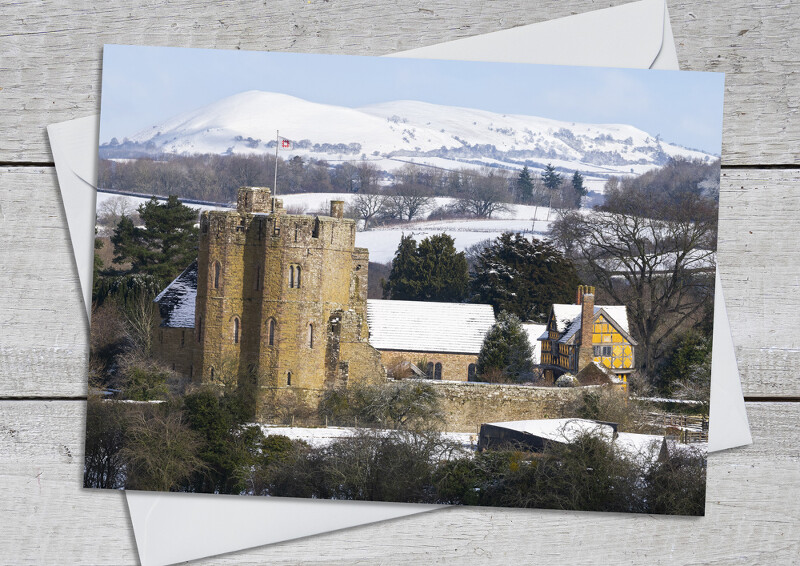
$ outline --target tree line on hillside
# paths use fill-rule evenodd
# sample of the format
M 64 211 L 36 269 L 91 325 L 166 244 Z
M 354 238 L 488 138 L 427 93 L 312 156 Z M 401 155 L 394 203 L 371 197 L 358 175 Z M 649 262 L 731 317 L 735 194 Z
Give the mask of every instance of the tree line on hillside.
M 354 211 L 368 224 L 372 219 L 409 221 L 427 214 L 487 217 L 504 210 L 512 203 L 520 203 L 562 207 L 577 207 L 586 192 L 581 174 L 577 171 L 568 179 L 549 164 L 541 175 L 532 175 L 526 165 L 518 174 L 499 168 L 465 168 L 450 170 L 407 163 L 390 172 L 380 170 L 375 163 L 367 160 L 334 164 L 296 156 L 287 160 L 278 157 L 278 194 L 342 192 L 359 194 Z M 157 159 L 146 157 L 122 160 L 102 159 L 99 166 L 99 186 L 106 190 L 146 194 L 175 195 L 185 198 L 225 203 L 235 201 L 237 189 L 242 186 L 273 186 L 275 173 L 275 157 L 270 155 L 208 155 L 185 156 L 165 155 Z M 446 208 L 432 210 L 432 198 L 437 196 L 459 199 Z

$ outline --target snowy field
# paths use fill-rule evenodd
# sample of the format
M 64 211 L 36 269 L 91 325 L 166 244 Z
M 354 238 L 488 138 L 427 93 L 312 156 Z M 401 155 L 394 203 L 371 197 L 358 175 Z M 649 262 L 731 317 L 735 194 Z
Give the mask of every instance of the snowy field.
M 421 220 L 390 226 L 380 226 L 370 230 L 356 232 L 356 246 L 367 248 L 370 254 L 370 261 L 384 263 L 391 261 L 403 235 L 412 235 L 418 241 L 430 236 L 446 232 L 454 238 L 457 251 L 464 251 L 471 246 L 484 240 L 497 238 L 504 232 L 517 232 L 542 238 L 549 228 L 550 223 L 555 217 L 555 213 L 548 208 L 525 205 L 510 205 L 509 210 L 496 213 L 492 219 Z M 356 196 L 352 193 L 305 193 L 301 194 L 278 195 L 291 213 L 312 213 L 328 211 L 332 200 L 342 200 L 348 203 Z M 98 211 L 104 201 L 123 198 L 129 201 L 133 210 L 149 199 L 140 197 L 124 196 L 111 193 L 97 192 Z M 442 207 L 452 203 L 454 199 L 446 197 L 434 197 L 430 208 Z M 190 204 L 188 205 L 198 210 L 231 210 L 223 206 Z

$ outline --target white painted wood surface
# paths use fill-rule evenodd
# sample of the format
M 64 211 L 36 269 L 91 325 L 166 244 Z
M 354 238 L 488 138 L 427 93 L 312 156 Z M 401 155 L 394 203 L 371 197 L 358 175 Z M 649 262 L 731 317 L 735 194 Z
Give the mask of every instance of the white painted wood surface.
M 0 564 L 136 564 L 135 548 L 122 494 L 80 489 L 87 334 L 75 268 L 45 132 L 46 124 L 96 113 L 98 109 L 101 47 L 104 42 L 203 47 L 382 54 L 619 4 L 625 1 L 398 1 L 390 4 L 360 0 L 124 1 L 88 4 L 71 1 L 25 1 L 0 4 L 0 267 L 0 525 Z M 726 71 L 725 119 L 719 260 L 745 395 L 773 401 L 748 403 L 755 445 L 710 458 L 707 517 L 694 519 L 557 512 L 458 508 L 205 560 L 209 564 L 398 564 L 421 563 L 529 564 L 792 564 L 800 562 L 800 448 L 796 439 L 800 415 L 800 233 L 797 220 L 800 209 L 800 5 L 796 2 L 668 1 L 680 60 L 684 70 Z
M 800 506 L 796 495 L 800 490 L 800 445 L 796 440 L 796 426 L 800 413 L 799 403 L 749 403 L 748 407 L 755 441 L 751 447 L 714 454 L 709 459 L 707 517 L 699 518 L 501 509 L 453 508 L 199 561 L 204 564 L 397 564 L 604 564 L 793 564 L 800 553 L 800 540 L 797 535 Z M 0 507 L 5 513 L 0 540 L 0 562 L 42 564 L 136 564 L 136 555 L 122 493 L 79 488 L 85 403 L 81 401 L 1 401 L 0 406 Z

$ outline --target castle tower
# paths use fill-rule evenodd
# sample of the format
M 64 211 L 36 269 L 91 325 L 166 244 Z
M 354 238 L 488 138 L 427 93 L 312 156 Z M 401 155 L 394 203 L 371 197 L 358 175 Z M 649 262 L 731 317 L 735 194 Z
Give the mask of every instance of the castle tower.
M 375 379 L 382 376 L 379 353 L 368 344 L 366 314 L 368 251 L 355 246 L 355 221 L 343 217 L 343 202 L 332 201 L 330 216 L 287 215 L 280 200 L 272 197 L 268 188 L 245 187 L 239 189 L 236 211 L 206 211 L 201 218 L 195 324 L 196 347 L 193 362 L 195 380 L 210 381 L 225 376 L 258 376 L 262 385 L 308 389 L 318 389 L 343 383 L 351 379 Z

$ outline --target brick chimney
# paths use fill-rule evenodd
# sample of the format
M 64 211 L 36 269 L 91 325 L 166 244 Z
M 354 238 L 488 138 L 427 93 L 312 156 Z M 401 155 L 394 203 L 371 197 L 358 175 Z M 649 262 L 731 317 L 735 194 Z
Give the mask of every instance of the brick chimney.
M 344 201 L 339 200 L 335 200 L 330 202 L 330 216 L 339 219 L 343 219 L 344 205 Z
M 593 361 L 593 345 L 592 341 L 594 312 L 594 300 L 595 288 L 591 286 L 580 285 L 578 288 L 577 299 L 577 303 L 581 305 L 581 324 L 579 346 L 578 364 L 577 371 L 581 370 Z

